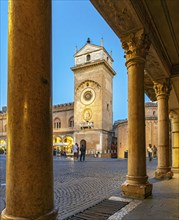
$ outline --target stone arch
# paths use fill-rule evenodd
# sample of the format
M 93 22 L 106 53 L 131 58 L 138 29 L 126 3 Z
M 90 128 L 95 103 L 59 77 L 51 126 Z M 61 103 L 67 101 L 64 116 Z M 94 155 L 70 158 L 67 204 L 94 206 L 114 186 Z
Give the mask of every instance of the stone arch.
M 73 128 L 74 126 L 74 116 L 71 116 L 68 121 L 68 127 L 69 127 Z
M 84 81 L 78 85 L 78 88 L 77 86 L 76 91 L 80 89 L 86 88 L 86 86 L 89 87 L 87 86 L 94 88 L 100 88 L 101 87 L 99 83 L 92 80 L 86 80 Z
M 54 119 L 53 125 L 54 129 L 58 129 L 61 128 L 61 119 L 57 117 Z
M 73 154 L 72 153 L 72 149 L 74 144 L 74 140 L 72 135 L 67 135 L 63 137 L 64 149 L 66 151 L 67 155 Z
M 5 139 L 0 139 L 0 154 L 2 154 L 6 153 L 6 151 L 7 143 Z
M 81 148 L 82 144 L 86 147 L 87 143 L 85 139 L 81 139 L 83 140 L 80 140 L 80 146 Z

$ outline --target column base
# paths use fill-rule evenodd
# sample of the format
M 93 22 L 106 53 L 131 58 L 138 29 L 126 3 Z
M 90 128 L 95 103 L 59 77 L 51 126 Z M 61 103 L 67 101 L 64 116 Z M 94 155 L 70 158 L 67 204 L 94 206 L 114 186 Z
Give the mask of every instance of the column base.
M 155 178 L 158 179 L 171 179 L 173 176 L 173 172 L 171 170 L 167 169 L 168 170 L 161 169 L 157 169 L 155 172 Z
M 131 184 L 126 181 L 121 185 L 121 187 L 123 195 L 123 196 L 131 198 L 139 199 L 143 199 L 151 195 L 152 195 L 152 191 L 153 185 L 148 182 L 144 184 Z
M 45 215 L 37 217 L 34 217 L 33 220 L 55 220 L 57 216 L 58 212 L 58 209 L 55 209 L 50 212 L 45 214 Z M 9 215 L 6 213 L 6 209 L 4 209 L 1 214 L 1 220 L 31 220 L 32 218 L 32 216 L 25 218 L 27 217 L 20 217 Z
M 172 172 L 178 174 L 179 174 L 179 168 L 176 168 L 172 167 Z

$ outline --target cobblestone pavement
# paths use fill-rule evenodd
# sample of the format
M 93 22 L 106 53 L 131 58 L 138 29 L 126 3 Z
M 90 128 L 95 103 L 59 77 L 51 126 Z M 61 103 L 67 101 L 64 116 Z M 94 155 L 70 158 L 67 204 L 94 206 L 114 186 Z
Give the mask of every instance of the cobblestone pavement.
M 59 209 L 58 220 L 64 219 L 89 207 L 96 204 L 106 198 L 108 198 L 111 196 L 120 196 L 120 185 L 125 181 L 125 177 L 127 173 L 127 159 L 121 160 L 117 159 L 87 158 L 85 162 L 74 161 L 69 159 L 54 158 L 54 192 L 55 204 Z M 5 156 L 1 156 L 0 159 L 0 200 L 0 212 L 5 206 Z M 148 173 L 149 177 L 153 175 L 155 168 L 156 168 L 157 160 L 153 160 L 151 163 L 147 162 Z

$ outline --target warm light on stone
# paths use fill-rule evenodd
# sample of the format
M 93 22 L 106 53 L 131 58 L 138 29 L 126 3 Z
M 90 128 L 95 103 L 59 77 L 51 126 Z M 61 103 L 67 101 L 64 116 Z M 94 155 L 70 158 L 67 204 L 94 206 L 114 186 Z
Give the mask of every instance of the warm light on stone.
M 178 112 L 176 112 L 172 111 L 170 114 L 172 129 L 172 171 L 175 173 L 179 173 L 179 116 Z
M 8 139 L 7 157 L 6 174 L 6 207 L 1 216 L 1 220 L 32 219 L 52 220 L 56 219 L 57 210 L 54 208 L 53 187 L 52 143 L 51 88 L 51 0 L 42 1 L 30 0 L 23 1 L 9 0 L 9 24 L 8 47 Z
M 122 43 L 123 48 L 126 54 L 126 64 L 128 71 L 128 174 L 126 180 L 126 182 L 122 184 L 122 191 L 125 196 L 135 198 L 144 198 L 152 194 L 152 185 L 146 181 L 148 178 L 146 174 L 146 161 L 145 138 L 145 123 L 144 100 L 144 76 L 145 56 L 150 44 L 149 43 L 148 38 L 143 29 L 139 31 L 123 38 Z
M 171 170 L 169 152 L 169 122 L 168 103 L 168 98 L 170 93 L 171 87 L 170 81 L 167 79 L 160 82 L 154 82 L 154 88 L 156 93 L 158 104 L 158 165 L 157 169 L 155 173 L 155 177 L 158 179 L 166 178 L 168 179 L 172 178 L 173 174 Z

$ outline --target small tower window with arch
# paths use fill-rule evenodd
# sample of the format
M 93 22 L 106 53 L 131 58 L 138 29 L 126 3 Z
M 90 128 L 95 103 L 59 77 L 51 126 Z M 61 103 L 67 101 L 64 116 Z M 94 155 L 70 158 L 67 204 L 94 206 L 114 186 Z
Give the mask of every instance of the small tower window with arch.
M 69 127 L 74 127 L 74 117 L 73 116 L 69 118 Z
M 59 118 L 55 118 L 54 123 L 54 129 L 58 129 L 61 128 L 61 120 Z
M 90 61 L 91 59 L 91 55 L 89 53 L 86 57 L 86 61 Z

